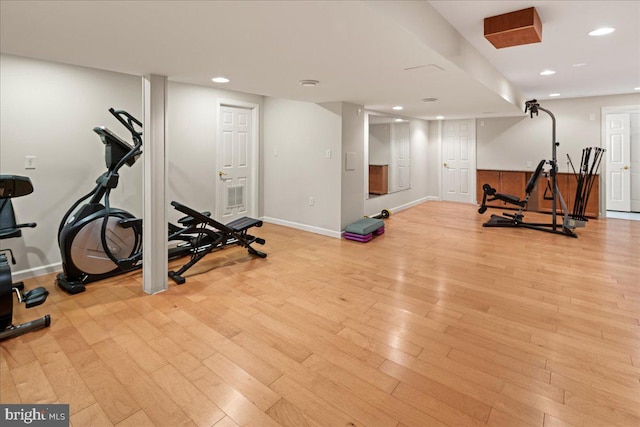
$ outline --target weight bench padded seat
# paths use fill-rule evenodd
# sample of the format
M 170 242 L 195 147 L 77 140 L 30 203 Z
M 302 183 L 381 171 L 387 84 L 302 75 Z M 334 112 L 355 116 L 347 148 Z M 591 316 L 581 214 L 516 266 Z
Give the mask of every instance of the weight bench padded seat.
M 525 191 L 526 196 L 523 200 L 516 196 L 504 193 L 499 193 L 488 184 L 483 184 L 483 199 L 480 207 L 478 211 L 482 214 L 487 210 L 486 202 L 489 201 L 499 200 L 523 208 L 527 205 L 529 197 L 533 191 L 542 172 L 546 160 L 542 159 L 539 163 L 530 178 L 526 186 Z M 492 197 L 489 199 L 486 197 Z
M 260 220 L 255 219 L 248 217 L 241 217 L 225 225 L 236 232 L 241 232 L 253 227 L 261 227 L 264 223 Z
M 349 233 L 361 235 L 366 235 L 372 233 L 376 231 L 380 228 L 384 228 L 384 222 L 382 219 L 372 218 L 365 218 L 349 225 L 345 229 L 345 233 Z

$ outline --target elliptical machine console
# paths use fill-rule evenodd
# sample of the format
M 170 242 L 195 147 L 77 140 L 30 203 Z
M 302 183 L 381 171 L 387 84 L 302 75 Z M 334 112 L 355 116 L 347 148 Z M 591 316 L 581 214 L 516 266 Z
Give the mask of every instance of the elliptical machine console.
M 105 146 L 105 163 L 108 170 L 97 178 L 95 187 L 90 192 L 74 203 L 64 216 L 58 229 L 58 242 L 62 258 L 63 272 L 56 277 L 56 283 L 67 292 L 73 294 L 85 291 L 85 284 L 141 267 L 142 253 L 142 221 L 126 211 L 110 207 L 109 201 L 110 191 L 118 185 L 119 176 L 118 171 L 125 165 L 132 166 L 141 154 L 142 140 L 142 132 L 135 127 L 142 128 L 142 123 L 125 111 L 117 111 L 112 108 L 108 110 L 132 134 L 133 146 L 105 127 L 97 127 L 93 129 Z M 89 202 L 78 208 L 83 202 L 90 198 Z

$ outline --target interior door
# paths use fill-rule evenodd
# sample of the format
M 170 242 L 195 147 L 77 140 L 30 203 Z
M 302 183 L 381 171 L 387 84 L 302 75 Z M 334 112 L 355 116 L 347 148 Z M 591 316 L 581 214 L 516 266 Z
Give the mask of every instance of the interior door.
M 472 118 L 467 120 L 444 121 L 442 137 L 442 164 L 443 168 L 442 185 L 442 199 L 448 201 L 474 203 L 475 179 L 475 122 Z
M 632 212 L 640 212 L 640 112 L 637 111 L 630 114 L 631 121 L 630 122 L 630 170 L 630 200 L 630 207 Z
M 607 160 L 606 165 L 607 176 L 606 203 L 606 209 L 611 210 L 629 212 L 631 207 L 630 205 L 631 195 L 631 177 L 630 162 L 631 158 L 630 135 L 630 116 L 627 112 L 622 114 L 608 114 L 606 120 L 606 156 Z
M 390 187 L 389 192 L 393 192 L 408 189 L 410 188 L 410 125 L 407 121 L 402 123 L 392 123 L 390 133 L 390 165 L 389 169 L 390 177 Z
M 252 216 L 252 176 L 253 172 L 252 155 L 254 143 L 252 121 L 252 111 L 248 108 L 221 105 L 219 121 L 220 127 L 220 135 L 217 146 L 218 184 L 216 211 L 216 216 L 221 222 L 226 223 L 243 216 Z

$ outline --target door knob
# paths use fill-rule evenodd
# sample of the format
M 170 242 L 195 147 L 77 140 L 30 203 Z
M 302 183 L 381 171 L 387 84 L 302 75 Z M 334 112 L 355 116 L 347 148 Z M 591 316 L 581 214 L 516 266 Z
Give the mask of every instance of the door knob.
M 448 164 L 447 163 L 443 163 L 444 167 L 448 168 Z
M 221 179 L 224 175 L 228 175 L 224 172 L 222 171 L 219 171 L 218 174 Z
M 630 169 L 629 168 L 629 167 L 630 166 L 626 165 L 621 169 L 626 170 Z

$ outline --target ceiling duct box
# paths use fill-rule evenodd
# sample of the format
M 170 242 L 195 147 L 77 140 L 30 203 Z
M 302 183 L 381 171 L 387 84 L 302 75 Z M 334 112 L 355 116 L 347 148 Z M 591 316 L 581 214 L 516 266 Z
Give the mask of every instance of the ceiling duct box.
M 542 25 L 539 17 L 534 7 L 495 16 L 484 19 L 484 36 L 496 49 L 521 45 L 541 42 L 542 38 Z

